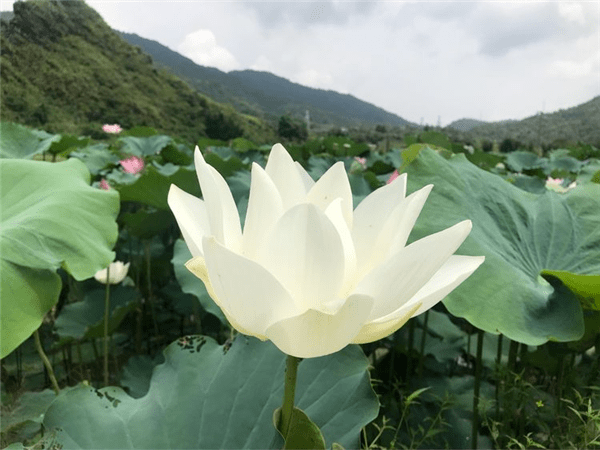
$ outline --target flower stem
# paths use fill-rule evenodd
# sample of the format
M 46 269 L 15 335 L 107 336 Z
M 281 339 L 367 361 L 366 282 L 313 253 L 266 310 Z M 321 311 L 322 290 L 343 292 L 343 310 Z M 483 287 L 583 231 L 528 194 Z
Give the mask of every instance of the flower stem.
M 107 279 L 105 291 L 105 300 L 104 323 L 104 360 L 103 364 L 104 380 L 104 386 L 108 386 L 109 381 L 108 366 L 108 352 L 109 354 L 108 330 L 110 302 L 110 266 L 107 269 Z
M 474 378 L 473 414 L 472 429 L 472 449 L 478 449 L 479 411 L 480 389 L 482 373 L 482 356 L 483 348 L 484 330 L 477 330 L 477 348 L 475 369 Z
M 38 330 L 34 330 L 34 336 L 35 346 L 42 361 L 48 372 L 54 391 L 58 395 L 60 391 L 54 372 L 52 366 L 45 353 L 42 346 Z
M 286 440 L 290 429 L 292 415 L 294 406 L 297 372 L 299 362 L 299 358 L 287 354 L 284 392 L 283 404 L 281 409 L 280 430 Z

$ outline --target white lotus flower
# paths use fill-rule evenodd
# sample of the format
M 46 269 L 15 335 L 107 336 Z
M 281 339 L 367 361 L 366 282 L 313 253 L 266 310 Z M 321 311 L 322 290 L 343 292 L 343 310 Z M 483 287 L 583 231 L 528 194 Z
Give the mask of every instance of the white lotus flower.
M 551 190 L 560 193 L 565 193 L 572 189 L 573 189 L 577 186 L 577 182 L 573 182 L 566 187 L 563 186 L 564 179 L 560 178 L 556 178 L 548 177 L 546 181 L 545 186 L 548 190 Z
M 117 284 L 123 281 L 127 274 L 129 269 L 130 263 L 125 264 L 120 261 L 115 261 L 109 265 L 109 278 L 108 282 L 111 284 Z M 94 276 L 96 280 L 104 284 L 107 284 L 107 268 L 97 271 Z
M 254 163 L 245 225 L 242 233 L 238 211 L 227 183 L 217 171 L 206 163 L 196 146 L 195 163 L 204 200 L 199 199 L 172 185 L 167 199 L 193 257 L 185 266 L 204 282 L 209 293 L 231 323 L 239 332 L 265 340 L 269 339 L 286 354 L 302 358 L 323 356 L 338 351 L 350 343 L 365 343 L 378 340 L 396 331 L 411 317 L 428 310 L 462 282 L 483 262 L 484 257 L 453 256 L 470 231 L 473 224 L 468 220 L 405 246 L 409 234 L 432 187 L 427 186 L 405 198 L 406 174 L 401 175 L 393 182 L 373 192 L 353 210 L 351 187 L 342 162 L 335 163 L 316 183 L 279 143 L 272 148 L 265 170 Z

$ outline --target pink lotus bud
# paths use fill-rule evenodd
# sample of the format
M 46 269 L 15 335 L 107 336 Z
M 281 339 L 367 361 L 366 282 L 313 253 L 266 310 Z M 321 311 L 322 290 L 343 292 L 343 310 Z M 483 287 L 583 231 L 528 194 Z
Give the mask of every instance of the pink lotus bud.
M 106 180 L 107 179 L 102 179 L 99 184 L 99 187 L 104 190 L 110 190 L 111 188 L 111 187 Z
M 354 159 L 364 168 L 362 169 L 366 169 L 367 165 L 367 163 L 366 158 L 362 157 L 355 157 Z

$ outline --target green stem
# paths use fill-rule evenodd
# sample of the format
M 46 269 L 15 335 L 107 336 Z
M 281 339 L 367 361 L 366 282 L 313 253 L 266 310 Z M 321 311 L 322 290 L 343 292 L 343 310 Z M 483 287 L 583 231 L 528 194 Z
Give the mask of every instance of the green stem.
M 517 371 L 516 365 L 517 355 L 518 351 L 519 343 L 511 340 L 510 343 L 509 349 L 508 362 L 507 364 L 510 371 L 515 372 Z
M 60 390 L 53 370 L 52 366 L 45 353 L 42 346 L 37 328 L 34 332 L 34 336 L 35 346 L 37 351 L 41 358 L 43 363 L 47 370 L 52 384 L 53 389 L 58 396 Z
M 478 446 L 479 413 L 478 410 L 480 392 L 482 365 L 482 356 L 484 332 L 483 330 L 478 330 L 477 335 L 477 349 L 475 370 L 474 385 L 473 408 L 472 437 L 472 448 L 477 450 Z
M 107 279 L 105 291 L 105 300 L 104 323 L 104 362 L 103 366 L 104 380 L 104 386 L 108 386 L 109 381 L 108 366 L 109 345 L 108 338 L 108 331 L 110 300 L 110 265 L 107 269 Z
M 500 378 L 500 371 L 502 360 L 502 351 L 503 335 L 499 333 L 498 337 L 497 352 L 496 364 L 496 368 L 497 380 L 495 388 L 496 415 L 496 417 L 499 417 L 500 407 L 500 391 L 502 382 Z
M 415 320 L 414 318 L 409 320 L 408 325 L 408 335 L 407 352 L 406 375 L 406 384 L 409 389 L 411 384 L 412 368 L 412 351 L 414 342 L 414 338 Z M 393 365 L 390 369 L 390 372 L 393 372 Z M 390 386 L 391 384 L 391 374 L 390 376 Z
M 144 248 L 146 267 L 147 289 L 147 300 L 149 305 L 156 337 L 159 333 L 157 320 L 153 302 L 152 290 L 151 273 L 151 262 L 150 241 L 144 241 Z
M 295 394 L 297 373 L 299 358 L 287 354 L 284 392 L 283 404 L 281 409 L 280 430 L 286 440 L 290 429 L 290 428 L 294 405 Z
M 422 379 L 423 372 L 423 368 L 425 357 L 425 348 L 426 338 L 428 330 L 428 324 L 429 310 L 424 313 L 424 322 L 423 326 L 420 347 L 420 351 L 418 367 L 418 377 Z

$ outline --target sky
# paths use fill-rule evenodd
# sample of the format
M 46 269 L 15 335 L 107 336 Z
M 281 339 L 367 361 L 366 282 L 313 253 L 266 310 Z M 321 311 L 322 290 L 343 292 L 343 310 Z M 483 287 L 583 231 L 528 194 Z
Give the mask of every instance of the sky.
M 219 1 L 86 0 L 113 29 L 133 33 L 160 43 L 200 64 L 227 71 L 249 69 L 266 71 L 307 86 L 351 94 L 414 123 L 446 125 L 459 118 L 471 118 L 488 121 L 525 118 L 541 112 L 547 113 L 581 104 L 600 94 L 600 1 L 429 1 L 412 2 L 402 1 Z M 12 1 L 2 0 L 2 10 L 12 9 Z

